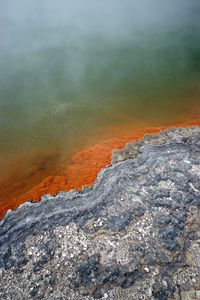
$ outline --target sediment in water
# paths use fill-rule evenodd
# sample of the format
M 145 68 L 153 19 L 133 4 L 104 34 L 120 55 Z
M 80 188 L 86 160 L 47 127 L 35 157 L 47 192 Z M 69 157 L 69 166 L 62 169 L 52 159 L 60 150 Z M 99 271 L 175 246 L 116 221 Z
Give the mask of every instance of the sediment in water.
M 138 141 L 137 140 L 147 133 L 156 133 L 162 129 L 170 127 L 170 125 L 163 127 L 143 128 L 135 130 L 130 130 L 125 134 L 121 133 L 118 138 L 112 138 L 101 142 L 85 150 L 79 152 L 72 156 L 71 160 L 67 163 L 66 168 L 62 166 L 62 170 L 58 171 L 58 175 L 50 174 L 44 178 L 41 182 L 31 187 L 24 191 L 24 187 L 30 185 L 29 180 L 29 172 L 24 180 L 20 178 L 20 182 L 17 181 L 9 185 L 8 189 L 8 193 L 5 193 L 3 184 L 1 188 L 2 192 L 0 198 L 0 218 L 10 208 L 14 209 L 19 205 L 29 200 L 38 201 L 43 194 L 47 193 L 56 194 L 59 190 L 68 191 L 72 189 L 81 189 L 83 186 L 93 184 L 97 174 L 100 170 L 111 162 L 112 149 L 119 149 L 124 147 L 126 143 L 132 140 Z M 189 121 L 179 124 L 175 124 L 174 126 L 200 125 L 200 121 L 197 120 Z M 38 169 L 45 164 L 51 163 L 51 158 L 50 154 L 44 157 L 45 162 L 41 162 Z M 37 167 L 32 171 L 37 174 Z M 64 165 L 66 162 L 65 158 Z

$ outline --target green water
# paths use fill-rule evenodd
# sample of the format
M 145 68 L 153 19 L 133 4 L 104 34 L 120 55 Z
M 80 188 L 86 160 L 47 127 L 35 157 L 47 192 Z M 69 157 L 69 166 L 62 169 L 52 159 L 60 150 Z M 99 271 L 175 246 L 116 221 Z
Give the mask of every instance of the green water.
M 87 140 L 97 132 L 103 132 L 102 128 L 111 126 L 120 127 L 125 125 L 131 127 L 132 122 L 149 126 L 170 124 L 173 119 L 181 120 L 189 111 L 195 115 L 200 99 L 200 2 L 196 0 L 184 1 L 156 1 L 112 0 L 60 1 L 30 1 L 2 0 L 0 4 L 0 165 L 4 171 L 3 178 L 6 172 L 6 163 L 26 156 L 26 153 L 37 153 L 37 156 L 50 149 L 54 149 L 58 153 L 67 148 L 69 157 L 73 154 L 74 146 L 79 141 L 82 148 L 87 144 Z M 108 135 L 112 136 L 112 130 Z

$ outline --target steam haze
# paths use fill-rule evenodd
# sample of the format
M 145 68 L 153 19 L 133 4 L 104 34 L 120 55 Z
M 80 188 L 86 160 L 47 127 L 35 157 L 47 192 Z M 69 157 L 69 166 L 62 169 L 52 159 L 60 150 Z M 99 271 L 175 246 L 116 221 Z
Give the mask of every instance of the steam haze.
M 0 5 L 0 138 L 1 154 L 15 156 L 17 152 L 23 153 L 32 149 L 40 152 L 41 148 L 56 147 L 71 147 L 75 140 L 88 135 L 103 126 L 120 126 L 133 120 L 145 121 L 151 125 L 170 121 L 176 114 L 188 111 L 188 106 L 200 96 L 198 87 L 200 70 L 199 61 L 199 51 L 200 23 L 199 19 L 200 5 L 199 0 L 172 0 L 174 1 L 148 0 L 137 1 L 131 0 L 82 0 L 76 1 L 56 0 L 1 0 Z

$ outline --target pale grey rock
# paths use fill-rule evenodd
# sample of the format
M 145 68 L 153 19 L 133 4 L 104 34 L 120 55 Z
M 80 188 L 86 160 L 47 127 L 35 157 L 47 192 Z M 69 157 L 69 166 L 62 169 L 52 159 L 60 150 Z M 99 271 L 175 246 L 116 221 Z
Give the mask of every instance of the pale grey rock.
M 48 194 L 42 196 L 40 202 L 26 202 L 13 211 L 9 210 L 0 221 L 0 299 L 61 299 L 78 300 L 107 299 L 126 300 L 139 299 L 194 299 L 198 296 L 200 288 L 200 155 L 200 127 L 196 126 L 185 128 L 175 128 L 162 131 L 155 135 L 147 135 L 138 142 L 128 143 L 124 150 L 113 152 L 113 164 L 100 171 L 94 184 L 81 190 L 61 191 L 55 196 Z

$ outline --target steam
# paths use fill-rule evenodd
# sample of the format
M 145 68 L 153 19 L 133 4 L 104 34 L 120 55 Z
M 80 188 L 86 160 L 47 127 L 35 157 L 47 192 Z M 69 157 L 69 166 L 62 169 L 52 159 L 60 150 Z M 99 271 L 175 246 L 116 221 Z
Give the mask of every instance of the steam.
M 74 127 L 79 118 L 85 118 L 84 123 L 96 123 L 95 117 L 100 123 L 110 106 L 110 114 L 114 108 L 125 103 L 127 111 L 134 106 L 134 111 L 146 106 L 146 97 L 155 90 L 174 81 L 186 71 L 192 60 L 190 50 L 183 48 L 185 41 L 182 37 L 188 29 L 199 31 L 199 17 L 200 5 L 198 0 L 90 0 L 0 0 L 0 132 L 0 137 L 6 141 L 10 135 L 13 143 L 22 136 L 26 139 L 40 131 L 44 136 L 49 133 L 51 124 L 46 115 L 55 107 L 59 108 L 54 115 L 60 116 L 69 128 Z M 98 112 L 93 115 L 85 117 L 84 106 L 88 106 L 91 101 L 97 102 Z M 126 102 L 125 98 L 130 96 L 135 97 L 134 103 Z M 164 88 L 157 97 L 164 98 Z M 122 99 L 120 105 L 114 100 L 105 100 L 110 99 Z M 58 120 L 54 119 L 52 128 L 57 126 Z M 175 31 L 179 34 L 174 37 L 170 34 Z M 172 70 L 176 62 L 178 71 Z M 167 59 L 164 53 L 169 54 Z M 79 105 L 81 109 L 77 111 Z

